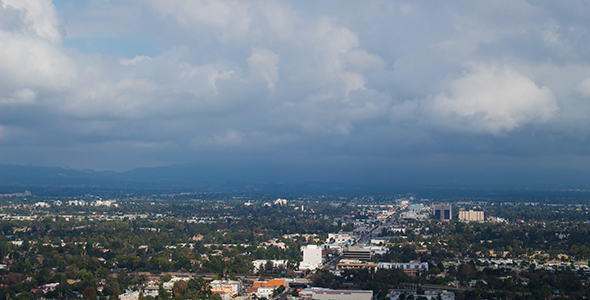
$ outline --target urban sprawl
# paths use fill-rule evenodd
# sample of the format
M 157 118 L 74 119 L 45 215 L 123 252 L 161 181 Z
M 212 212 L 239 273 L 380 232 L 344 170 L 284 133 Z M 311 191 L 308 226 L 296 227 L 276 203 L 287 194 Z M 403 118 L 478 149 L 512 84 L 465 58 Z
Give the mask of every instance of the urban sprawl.
M 217 193 L 176 193 L 138 196 L 132 193 L 110 197 L 92 195 L 60 197 L 35 195 L 26 191 L 0 195 L 1 236 L 0 241 L 0 298 L 6 299 L 368 299 L 587 299 L 590 295 L 589 269 L 590 245 L 589 207 L 585 204 L 487 201 L 423 199 L 415 195 L 347 197 L 339 196 L 298 196 L 285 199 L 267 196 L 248 196 Z

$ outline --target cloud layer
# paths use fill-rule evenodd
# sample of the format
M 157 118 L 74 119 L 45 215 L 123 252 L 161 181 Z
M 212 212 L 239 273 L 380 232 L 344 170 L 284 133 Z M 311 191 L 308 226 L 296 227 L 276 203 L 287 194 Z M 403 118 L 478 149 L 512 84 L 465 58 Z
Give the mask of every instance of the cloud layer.
M 90 1 L 81 5 L 76 1 L 62 1 L 57 8 L 50 0 L 1 1 L 0 62 L 0 141 L 2 148 L 1 162 L 117 170 L 178 163 L 215 161 L 277 164 L 293 160 L 311 166 L 325 161 L 334 165 L 366 162 L 368 172 L 410 160 L 425 166 L 441 155 L 457 162 L 465 155 L 484 155 L 507 159 L 517 157 L 579 157 L 586 160 L 590 125 L 590 22 L 583 12 L 590 10 L 589 4 L 515 1 L 414 2 L 394 1 L 300 3 L 251 1 Z

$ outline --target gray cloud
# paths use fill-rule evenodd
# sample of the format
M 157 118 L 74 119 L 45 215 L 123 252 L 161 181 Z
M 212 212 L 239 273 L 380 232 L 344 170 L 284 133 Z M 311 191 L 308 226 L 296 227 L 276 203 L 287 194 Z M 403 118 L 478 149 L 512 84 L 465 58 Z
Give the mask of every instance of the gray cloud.
M 590 22 L 581 12 L 589 10 L 588 4 L 514 1 L 415 2 L 393 1 L 300 3 L 244 1 L 90 1 L 84 4 L 67 3 L 57 8 L 49 1 L 2 1 L 3 26 L 0 35 L 0 88 L 2 162 L 118 170 L 176 163 L 245 160 L 244 164 L 280 164 L 290 160 L 299 161 L 302 166 L 350 164 L 350 171 L 364 161 L 367 172 L 388 173 L 388 168 L 436 165 L 456 165 L 469 156 L 468 168 L 476 168 L 478 156 L 484 164 L 491 157 L 500 164 L 526 155 L 531 164 L 552 158 L 572 157 L 587 161 L 590 115 Z M 150 40 L 160 54 L 148 56 L 137 47 L 137 56 L 123 57 L 85 51 L 67 46 L 69 39 L 104 41 L 109 39 Z M 105 46 L 116 53 L 116 44 Z

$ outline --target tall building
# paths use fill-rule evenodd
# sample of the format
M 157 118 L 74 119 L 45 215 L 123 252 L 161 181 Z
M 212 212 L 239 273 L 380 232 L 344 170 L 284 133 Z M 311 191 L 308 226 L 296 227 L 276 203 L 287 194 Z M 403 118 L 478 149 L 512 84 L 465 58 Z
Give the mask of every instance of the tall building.
M 450 221 L 452 218 L 452 206 L 450 205 L 435 205 L 433 207 L 434 216 L 436 220 Z
M 309 245 L 303 246 L 301 248 L 303 252 L 303 260 L 300 264 L 300 270 L 311 269 L 316 269 L 322 265 L 322 248 L 317 245 Z
M 485 220 L 483 211 L 476 211 L 470 210 L 468 211 L 459 211 L 459 220 L 462 221 L 469 221 L 482 222 Z

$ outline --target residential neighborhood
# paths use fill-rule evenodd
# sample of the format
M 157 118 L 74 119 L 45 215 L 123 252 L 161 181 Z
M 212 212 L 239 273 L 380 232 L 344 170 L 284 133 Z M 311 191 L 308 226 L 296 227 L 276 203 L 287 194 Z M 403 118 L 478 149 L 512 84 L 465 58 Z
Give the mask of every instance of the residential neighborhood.
M 472 201 L 440 202 L 408 195 L 389 197 L 341 197 L 330 199 L 299 198 L 291 199 L 244 199 L 222 195 L 188 194 L 108 198 L 91 195 L 73 199 L 65 197 L 36 197 L 27 193 L 2 197 L 0 210 L 2 237 L 0 247 L 2 259 L 0 267 L 2 296 L 29 299 L 221 299 L 471 299 L 475 297 L 499 297 L 515 299 L 588 295 L 589 284 L 588 206 L 576 204 L 507 203 Z

